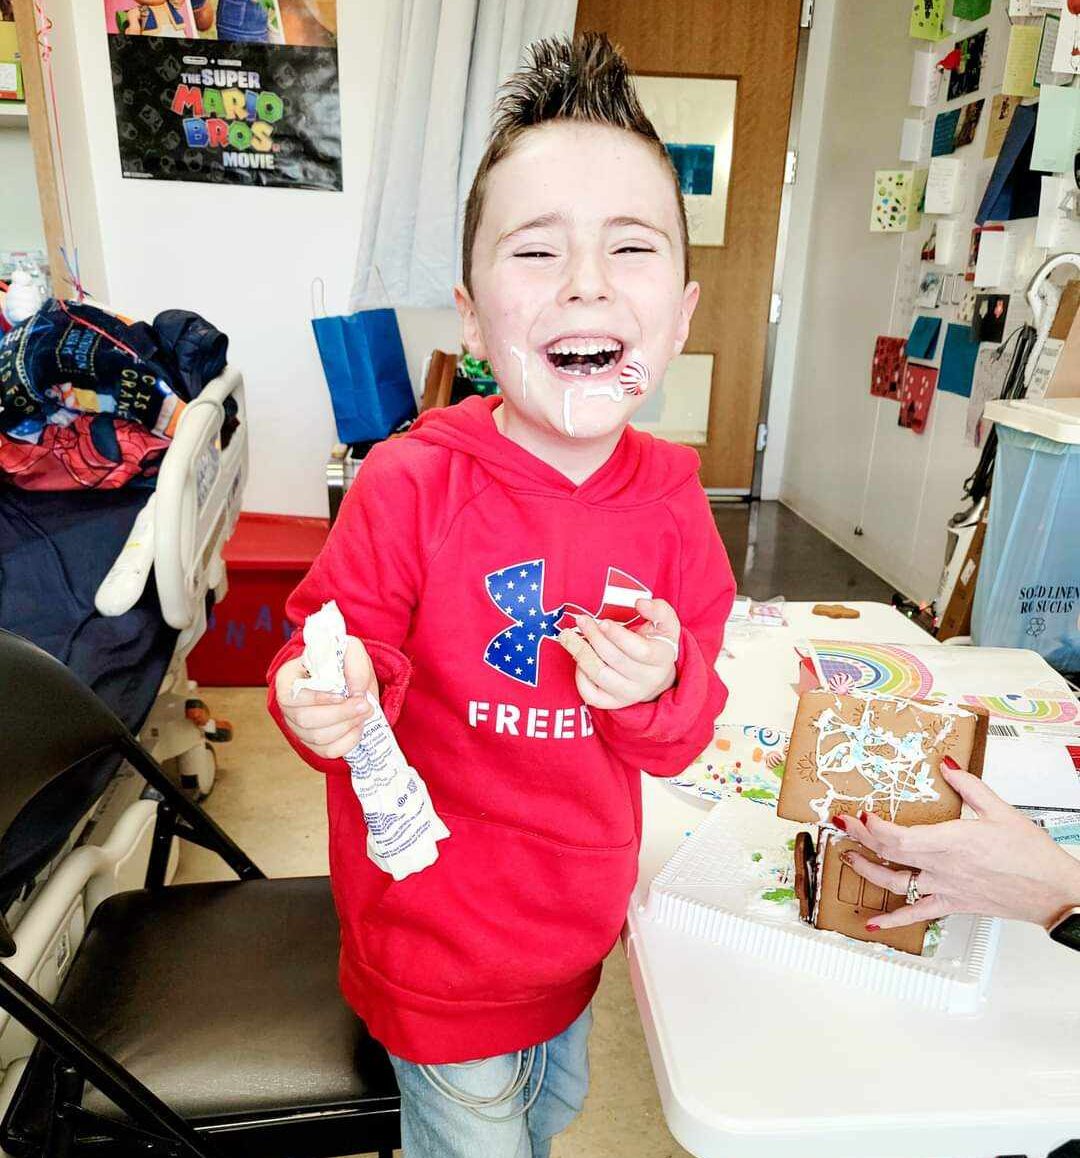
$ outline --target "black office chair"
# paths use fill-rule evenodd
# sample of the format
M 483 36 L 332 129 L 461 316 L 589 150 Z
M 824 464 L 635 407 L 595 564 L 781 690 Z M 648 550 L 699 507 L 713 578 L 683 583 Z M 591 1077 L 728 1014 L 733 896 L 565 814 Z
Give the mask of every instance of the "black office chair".
M 390 1060 L 342 1000 L 337 987 L 338 925 L 327 878 L 268 879 L 211 818 L 184 796 L 106 706 L 60 663 L 16 634 L 0 633 L 0 899 L 32 881 L 62 847 L 77 817 L 69 801 L 83 803 L 84 783 L 102 754 L 119 750 L 161 796 L 145 888 L 115 895 L 98 906 L 52 1006 L 0 961 L 0 1005 L 39 1039 L 0 1127 L 2 1146 L 15 1156 L 131 1158 L 132 1154 L 193 1158 L 241 1155 L 262 1158 L 317 1158 L 375 1152 L 385 1158 L 400 1144 L 400 1101 Z M 165 887 L 164 878 L 173 835 L 219 853 L 240 880 Z M 16 939 L 0 916 L 0 958 L 15 954 Z

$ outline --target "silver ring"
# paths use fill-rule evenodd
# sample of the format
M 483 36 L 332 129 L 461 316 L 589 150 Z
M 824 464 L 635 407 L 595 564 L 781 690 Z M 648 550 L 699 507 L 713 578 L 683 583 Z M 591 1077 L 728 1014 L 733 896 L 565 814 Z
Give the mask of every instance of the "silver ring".
M 922 895 L 919 890 L 917 880 L 921 870 L 915 869 L 910 872 L 907 885 L 905 900 L 907 905 L 914 905 L 920 900 Z

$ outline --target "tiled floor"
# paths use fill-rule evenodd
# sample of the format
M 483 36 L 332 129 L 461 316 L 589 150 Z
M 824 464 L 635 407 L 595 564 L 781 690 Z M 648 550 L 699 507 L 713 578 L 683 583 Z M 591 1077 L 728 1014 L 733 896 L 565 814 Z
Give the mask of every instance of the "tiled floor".
M 714 518 L 726 546 L 742 594 L 763 601 L 780 595 L 789 600 L 856 600 L 889 602 L 894 590 L 844 550 L 811 527 L 789 509 L 776 502 L 746 503 L 714 504 Z
M 209 811 L 269 875 L 326 873 L 326 826 L 321 779 L 294 756 L 265 714 L 263 689 L 202 689 L 213 713 L 233 722 L 235 741 L 219 748 L 219 779 L 208 804 Z M 610 955 L 595 1005 L 595 1024 L 590 1046 L 592 1088 L 583 1114 L 553 1146 L 553 1158 L 666 1158 L 686 1154 L 666 1129 L 621 949 Z M 742 591 L 756 598 L 889 600 L 891 589 L 859 563 L 777 503 L 717 507 L 716 516 Z M 181 867 L 180 881 L 229 876 L 213 855 L 188 845 Z

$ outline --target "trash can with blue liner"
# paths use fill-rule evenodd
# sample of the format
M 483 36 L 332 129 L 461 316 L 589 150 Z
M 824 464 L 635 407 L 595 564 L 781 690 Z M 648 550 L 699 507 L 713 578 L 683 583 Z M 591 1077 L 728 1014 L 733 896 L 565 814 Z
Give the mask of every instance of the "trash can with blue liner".
M 985 417 L 995 422 L 998 441 L 987 531 L 977 584 L 972 623 L 973 642 L 979 646 L 1020 647 L 1038 651 L 1053 667 L 1065 674 L 1080 673 L 1080 398 L 998 401 L 986 404 Z

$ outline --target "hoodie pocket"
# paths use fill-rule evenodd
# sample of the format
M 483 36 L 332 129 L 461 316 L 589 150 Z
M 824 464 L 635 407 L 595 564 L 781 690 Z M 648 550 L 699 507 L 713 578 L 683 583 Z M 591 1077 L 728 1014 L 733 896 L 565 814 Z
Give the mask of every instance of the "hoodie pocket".
M 391 882 L 375 904 L 348 905 L 341 915 L 347 948 L 396 986 L 442 1000 L 503 1003 L 530 1000 L 576 981 L 602 961 L 617 940 L 637 871 L 637 838 L 613 849 L 575 846 L 495 822 L 442 813 L 451 837 L 439 843 L 440 858 L 430 867 L 399 882 Z

